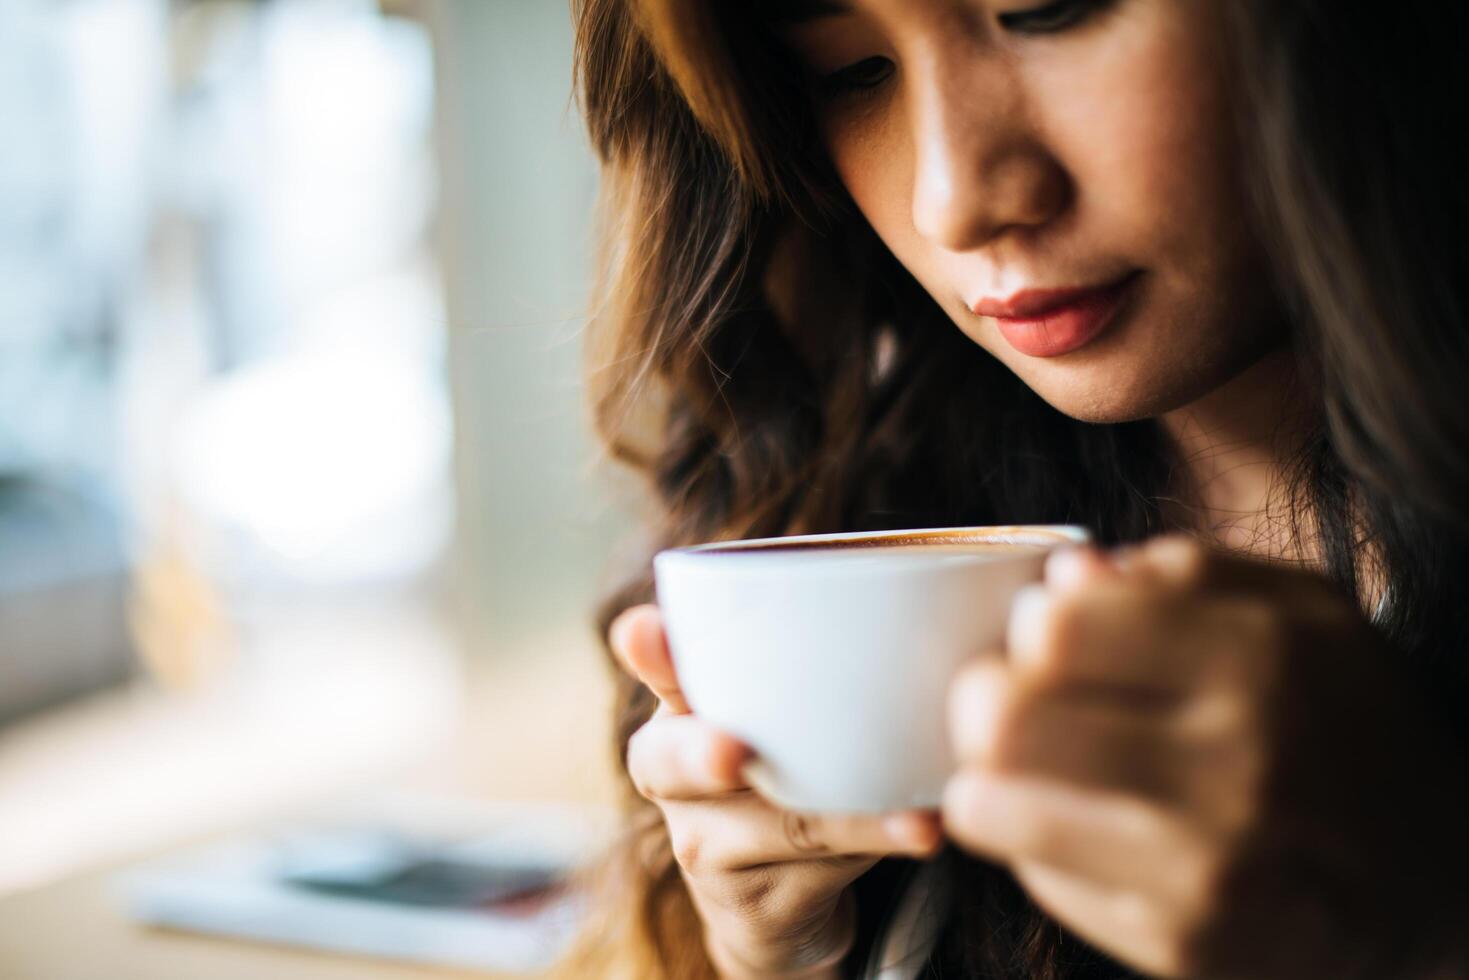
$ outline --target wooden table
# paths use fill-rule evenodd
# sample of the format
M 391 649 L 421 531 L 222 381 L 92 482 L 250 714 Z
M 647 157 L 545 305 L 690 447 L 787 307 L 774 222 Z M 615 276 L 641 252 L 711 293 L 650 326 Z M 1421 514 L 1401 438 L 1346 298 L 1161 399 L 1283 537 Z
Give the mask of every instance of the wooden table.
M 142 927 L 126 918 L 112 891 L 115 873 L 135 864 L 268 822 L 257 812 L 240 825 L 199 827 L 168 842 L 36 888 L 0 897 L 0 980 L 364 980 L 432 980 L 494 977 L 490 973 L 457 971 L 289 949 Z M 611 766 L 609 680 L 597 654 L 569 647 L 473 667 L 466 681 L 468 707 L 448 750 L 400 769 L 375 786 L 356 786 L 353 792 L 380 791 L 400 795 L 450 796 L 471 801 L 540 801 L 607 806 L 617 796 Z M 285 808 L 268 816 L 273 823 L 292 812 Z M 105 823 L 109 814 L 101 811 L 93 819 Z

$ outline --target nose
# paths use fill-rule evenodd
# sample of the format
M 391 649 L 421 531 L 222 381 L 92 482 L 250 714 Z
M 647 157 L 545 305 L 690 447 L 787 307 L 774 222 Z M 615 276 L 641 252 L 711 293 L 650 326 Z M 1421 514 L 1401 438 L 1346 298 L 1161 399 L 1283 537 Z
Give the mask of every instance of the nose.
M 918 233 L 940 247 L 956 251 L 974 249 L 1012 230 L 1037 228 L 1055 219 L 1066 209 L 1072 194 L 1071 180 L 1059 161 L 1049 152 L 1030 121 L 1018 83 L 1003 65 L 986 65 L 971 53 L 967 57 L 930 59 L 911 73 L 910 120 L 914 150 L 913 222 Z

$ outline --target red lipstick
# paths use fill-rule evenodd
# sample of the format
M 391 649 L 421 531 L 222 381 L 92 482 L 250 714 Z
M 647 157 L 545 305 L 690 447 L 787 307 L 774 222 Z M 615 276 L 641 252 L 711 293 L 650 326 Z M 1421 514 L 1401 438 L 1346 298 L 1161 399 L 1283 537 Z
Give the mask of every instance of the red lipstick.
M 1135 272 L 1107 285 L 1056 289 L 1028 289 L 1019 291 L 1007 299 L 982 298 L 970 307 L 974 314 L 994 318 L 1003 337 L 1020 353 L 1034 357 L 1056 357 L 1079 349 L 1100 334 L 1109 324 L 1128 295 L 1139 273 Z

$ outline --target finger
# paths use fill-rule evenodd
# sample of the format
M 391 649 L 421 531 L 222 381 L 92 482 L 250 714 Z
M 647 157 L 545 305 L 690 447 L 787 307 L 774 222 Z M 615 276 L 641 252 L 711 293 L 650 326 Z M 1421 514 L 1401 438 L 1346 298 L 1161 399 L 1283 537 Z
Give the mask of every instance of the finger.
M 1210 868 L 1210 840 L 1164 808 L 1131 796 L 1072 786 L 1041 778 L 1002 776 L 967 767 L 950 780 L 944 795 L 943 816 L 946 833 L 965 849 L 1000 862 L 1037 861 L 1117 890 L 1136 890 L 1157 901 L 1183 903 L 1204 890 Z
M 1267 669 L 1277 643 L 1276 606 L 1254 598 L 1229 597 L 1209 600 L 1159 593 L 1156 589 L 1119 581 L 1096 585 L 1077 592 L 1059 595 L 1041 586 L 1026 586 L 1014 598 L 1007 633 L 1007 661 L 1014 673 L 1036 684 L 1053 686 L 1108 687 L 1167 698 L 1197 692 L 1220 681 L 1242 677 L 1252 679 Z
M 1121 574 L 1116 564 L 1102 551 L 1090 546 L 1077 546 L 1057 549 L 1048 556 L 1044 568 L 1044 580 L 1046 585 L 1056 592 L 1074 591 L 1097 582 L 1117 579 Z
M 948 688 L 947 717 L 950 744 L 958 761 L 987 763 L 997 727 L 1002 724 L 1000 715 L 1007 711 L 1012 681 L 1008 666 L 998 658 L 982 657 L 968 662 L 956 673 Z
M 645 604 L 628 609 L 618 616 L 609 629 L 609 644 L 626 670 L 650 688 L 671 713 L 688 714 L 690 710 L 679 686 L 662 624 L 661 613 L 655 605 Z
M 649 603 L 629 607 L 616 616 L 609 625 L 607 638 L 609 647 L 623 670 L 636 678 L 636 672 L 627 658 L 628 638 L 629 629 L 637 618 L 646 614 L 646 610 L 657 608 Z
M 712 803 L 692 804 L 706 811 L 699 816 L 701 838 L 712 843 L 703 848 L 705 859 L 720 871 L 736 871 L 793 861 L 821 860 L 839 868 L 842 858 L 863 859 L 893 855 L 929 857 L 943 845 L 942 823 L 935 811 L 905 811 L 881 815 L 809 814 L 778 808 L 754 793 Z
M 1179 591 L 1241 596 L 1290 595 L 1304 601 L 1317 600 L 1330 595 L 1331 589 L 1326 580 L 1303 564 L 1234 554 L 1210 547 L 1185 535 L 1173 534 L 1155 538 L 1115 555 L 1115 562 L 1124 576 L 1134 581 L 1155 583 Z
M 951 734 L 954 751 L 961 764 L 979 766 L 1001 774 L 1047 777 L 1075 784 L 1144 796 L 1167 804 L 1193 803 L 1195 783 L 1208 778 L 1198 767 L 1199 747 L 1173 723 L 1173 715 L 1154 710 L 1140 711 L 1129 702 L 1066 690 L 1038 689 L 1031 685 L 1012 683 L 1002 665 L 981 662 L 962 669 L 951 688 Z
M 1087 879 L 1037 862 L 1020 861 L 1011 868 L 1016 878 L 1035 901 L 1069 929 L 1101 950 L 1121 959 L 1153 976 L 1181 976 L 1188 972 L 1180 960 L 1177 944 L 1170 941 L 1173 931 L 1169 926 L 1166 912 L 1136 893 L 1103 887 Z
M 752 753 L 748 746 L 728 734 L 715 730 L 694 716 L 660 713 L 643 725 L 628 742 L 627 771 L 639 793 L 652 801 L 704 799 L 749 788 L 740 772 Z
M 807 814 L 772 807 L 769 819 L 750 824 L 750 834 L 730 853 L 733 868 L 750 868 L 772 863 L 799 860 L 839 858 L 867 858 L 894 855 L 924 857 L 934 854 L 943 844 L 942 822 L 934 811 L 908 811 L 883 815 Z

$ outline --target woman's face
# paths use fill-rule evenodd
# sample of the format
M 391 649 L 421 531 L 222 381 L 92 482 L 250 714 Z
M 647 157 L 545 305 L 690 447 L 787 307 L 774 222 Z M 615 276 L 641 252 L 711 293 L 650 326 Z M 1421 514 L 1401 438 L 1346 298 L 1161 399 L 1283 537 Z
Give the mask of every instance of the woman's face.
M 831 157 L 851 196 L 882 240 L 968 336 L 1002 361 L 1048 402 L 1072 416 L 1098 422 L 1156 416 L 1202 397 L 1284 342 L 1259 245 L 1247 230 L 1220 48 L 1219 0 L 783 0 L 782 32 L 813 74 L 817 109 Z

